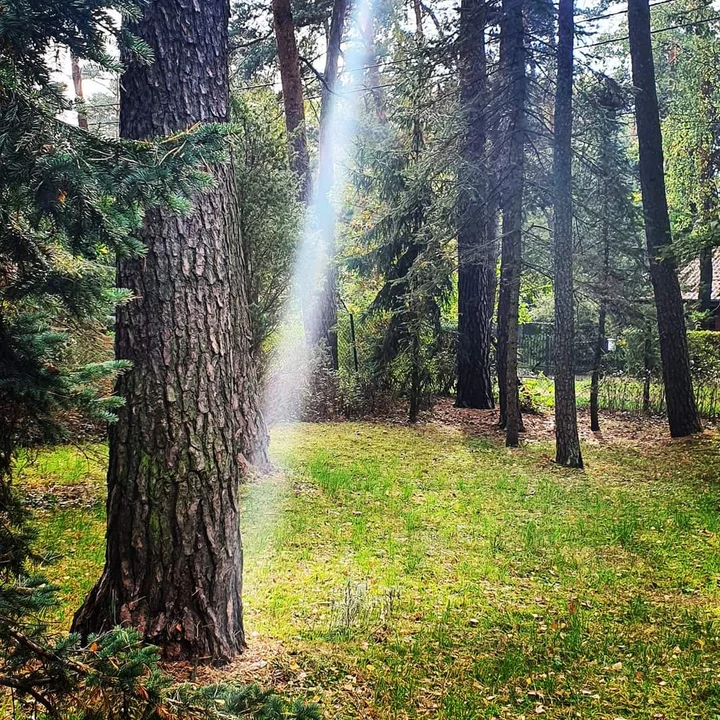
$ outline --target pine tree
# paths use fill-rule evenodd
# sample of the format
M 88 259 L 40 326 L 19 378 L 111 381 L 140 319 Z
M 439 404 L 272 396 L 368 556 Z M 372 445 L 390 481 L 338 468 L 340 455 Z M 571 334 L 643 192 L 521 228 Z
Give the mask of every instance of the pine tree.
M 557 80 L 554 119 L 554 152 L 553 156 L 554 192 L 553 257 L 554 270 L 555 316 L 554 338 L 555 342 L 555 414 L 556 462 L 564 466 L 582 468 L 583 464 L 578 434 L 575 389 L 574 346 L 573 249 L 572 214 L 572 105 L 573 81 L 574 1 L 560 0 L 558 16 L 559 38 L 557 50 Z
M 500 419 L 506 430 L 506 444 L 512 447 L 518 445 L 522 424 L 519 396 L 518 365 L 519 307 L 522 263 L 522 241 L 525 175 L 525 141 L 527 89 L 526 64 L 527 54 L 523 24 L 524 0 L 505 0 L 502 4 L 500 60 L 503 74 L 501 87 L 508 93 L 505 128 L 505 166 L 502 196 L 502 238 L 500 288 L 498 309 L 498 380 L 500 391 Z
M 312 182 L 306 132 L 304 102 L 304 96 L 295 26 L 290 0 L 273 0 L 272 5 L 274 33 L 276 41 L 278 61 L 283 91 L 283 106 L 288 137 L 291 151 L 290 156 L 291 165 L 298 178 L 299 199 L 305 203 L 309 203 Z
M 120 623 L 138 628 L 145 639 L 161 646 L 169 659 L 198 658 L 215 662 L 227 661 L 245 647 L 242 611 L 242 547 L 237 510 L 238 486 L 250 463 L 264 460 L 264 429 L 256 404 L 258 400 L 246 282 L 247 269 L 238 231 L 238 210 L 233 177 L 228 166 L 215 165 L 216 185 L 193 199 L 192 211 L 181 221 L 165 208 L 149 213 L 139 234 L 148 247 L 145 258 L 118 261 L 118 283 L 132 292 L 135 299 L 117 310 L 116 355 L 132 362 L 132 370 L 120 378 L 118 391 L 126 401 L 110 434 L 106 559 L 103 573 L 75 617 L 73 628 L 85 635 Z M 228 10 L 227 0 L 181 5 L 171 0 L 155 0 L 129 28 L 151 45 L 156 57 L 151 65 L 129 62 L 121 80 L 120 136 L 141 140 L 176 132 L 202 122 L 226 123 L 229 119 Z
M 629 0 L 628 14 L 633 83 L 637 89 L 635 107 L 640 160 L 639 165 L 650 272 L 656 304 L 664 382 L 670 431 L 673 437 L 685 436 L 701 431 L 692 385 L 682 298 L 671 246 L 672 241 L 665 186 L 663 152 L 652 49 L 648 0 Z
M 217 719 L 231 717 L 318 718 L 316 707 L 292 705 L 255 687 L 214 686 L 205 688 L 178 685 L 158 669 L 158 649 L 144 645 L 134 629 L 115 629 L 82 642 L 78 635 L 50 633 L 43 619 L 47 609 L 56 603 L 55 589 L 31 569 L 33 532 L 28 511 L 10 481 L 13 453 L 20 444 L 57 441 L 65 432 L 58 411 L 78 407 L 112 423 L 123 400 L 99 394 L 94 381 L 128 366 L 121 361 L 76 368 L 68 363 L 66 328 L 76 321 L 105 317 L 115 300 L 128 298 L 112 289 L 112 257 L 141 257 L 145 247 L 134 237 L 147 213 L 169 206 L 181 217 L 189 209 L 189 200 L 214 182 L 204 168 L 225 158 L 225 128 L 209 125 L 153 141 L 111 141 L 57 119 L 70 106 L 61 87 L 51 82 L 47 60 L 52 46 L 63 45 L 77 58 L 114 70 L 120 69 L 106 50 L 107 34 L 118 12 L 137 17 L 137 9 L 129 3 L 98 0 L 59 3 L 46 0 L 7 0 L 0 5 L 0 219 L 0 555 L 3 559 L 0 581 L 0 685 L 13 693 L 15 715 L 20 718 L 126 718 L 173 717 Z M 151 61 L 147 46 L 128 33 L 116 31 L 116 39 L 136 61 Z
M 5 50 L 0 61 L 0 262 L 2 277 L 0 285 L 0 477 L 8 477 L 14 447 L 20 442 L 56 440 L 64 434 L 57 410 L 78 406 L 102 419 L 112 421 L 121 400 L 99 396 L 92 381 L 127 367 L 127 362 L 114 362 L 79 368 L 64 365 L 66 335 L 53 320 L 63 317 L 67 328 L 74 318 L 104 318 L 116 300 L 126 299 L 128 294 L 112 290 L 112 257 L 141 256 L 145 249 L 135 236 L 147 209 L 163 204 L 183 213 L 193 192 L 209 187 L 213 180 L 199 165 L 222 157 L 224 129 L 207 125 L 194 133 L 180 132 L 160 142 L 118 142 L 102 139 L 58 119 L 59 114 L 70 107 L 61 87 L 52 83 L 45 59 L 52 43 L 63 43 L 77 56 L 117 70 L 113 60 L 105 51 L 105 36 L 101 26 L 110 23 L 109 11 L 126 7 L 126 3 L 91 2 L 62 7 L 49 1 L 6 2 L 0 17 L 0 39 Z M 132 36 L 122 35 L 128 50 L 145 63 L 151 59 L 147 47 Z
M 458 374 L 456 403 L 459 407 L 490 408 L 494 406 L 491 372 L 491 341 L 496 282 L 495 277 L 497 257 L 493 225 L 496 221 L 493 213 L 489 180 L 486 117 L 489 105 L 485 40 L 487 9 L 484 0 L 465 0 L 460 7 L 460 46 L 459 50 L 461 111 L 465 115 L 458 178 L 458 344 L 457 356 Z
M 443 152 L 448 129 L 431 122 L 435 100 L 431 92 L 434 67 L 421 55 L 412 58 L 414 67 L 387 102 L 396 104 L 397 110 L 383 127 L 382 140 L 378 146 L 361 147 L 355 181 L 356 191 L 366 202 L 369 222 L 349 261 L 350 267 L 378 287 L 366 314 L 376 319 L 382 330 L 371 359 L 378 385 L 397 385 L 409 401 L 409 418 L 416 420 L 427 391 L 434 383 L 433 364 L 444 345 L 443 309 L 451 297 L 453 264 L 450 253 L 455 199 L 451 178 L 438 158 Z M 417 39 L 408 41 L 410 54 L 417 52 Z M 369 139 L 374 145 L 380 138 L 371 134 Z

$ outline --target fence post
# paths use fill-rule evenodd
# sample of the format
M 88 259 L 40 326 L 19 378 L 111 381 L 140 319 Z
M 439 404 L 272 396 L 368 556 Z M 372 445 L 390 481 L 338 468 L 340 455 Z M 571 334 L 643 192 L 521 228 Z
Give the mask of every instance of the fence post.
M 359 369 L 355 330 L 354 317 L 352 313 L 349 313 L 351 340 L 353 355 L 354 369 L 357 374 Z
M 552 329 L 549 325 L 544 327 L 544 334 L 545 338 L 544 347 L 544 373 L 547 378 L 551 375 L 551 335 Z

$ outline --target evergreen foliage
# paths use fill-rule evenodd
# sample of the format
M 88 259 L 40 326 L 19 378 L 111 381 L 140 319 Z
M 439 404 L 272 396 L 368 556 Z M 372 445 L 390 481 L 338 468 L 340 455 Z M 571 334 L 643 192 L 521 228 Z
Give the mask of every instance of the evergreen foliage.
M 355 177 L 358 190 L 371 199 L 372 222 L 349 260 L 349 267 L 374 282 L 378 289 L 367 310 L 367 315 L 384 317 L 383 330 L 373 351 L 372 361 L 386 384 L 393 384 L 392 375 L 399 375 L 399 387 L 410 400 L 409 418 L 416 419 L 424 392 L 442 381 L 435 375 L 438 358 L 448 346 L 448 332 L 444 325 L 444 310 L 452 297 L 454 264 L 451 251 L 454 192 L 452 175 L 443 161 L 451 153 L 443 139 L 448 129 L 434 126 L 430 118 L 444 86 L 433 89 L 433 76 L 438 69 L 419 56 L 413 77 L 400 85 L 395 100 L 398 106 L 391 124 L 381 132 L 368 134 L 371 146 L 361 145 Z M 414 40 L 409 40 L 411 51 L 417 52 Z
M 318 718 L 316 707 L 290 704 L 257 688 L 179 686 L 158 668 L 159 650 L 143 644 L 135 630 L 119 628 L 81 643 L 79 636 L 54 633 L 46 620 L 47 612 L 56 602 L 55 589 L 34 571 L 33 534 L 28 511 L 10 482 L 12 456 L 18 444 L 58 441 L 65 431 L 58 411 L 79 407 L 110 423 L 122 399 L 103 393 L 98 381 L 127 367 L 116 361 L 79 365 L 70 363 L 68 332 L 75 324 L 94 319 L 104 324 L 115 303 L 129 299 L 112 288 L 114 257 L 141 256 L 144 247 L 133 237 L 148 209 L 166 205 L 180 213 L 188 210 L 193 195 L 214 183 L 208 166 L 225 158 L 225 127 L 205 125 L 154 142 L 133 142 L 105 139 L 65 123 L 59 116 L 71 107 L 61 86 L 52 82 L 47 60 L 59 47 L 110 71 L 120 69 L 106 48 L 109 33 L 131 56 L 152 61 L 144 44 L 115 25 L 114 14 L 135 15 L 139 8 L 123 0 L 4 0 L 0 4 L 0 414 L 0 683 L 11 695 L 0 699 L 3 714 L 9 710 L 15 717 L 96 719 L 203 718 Z
M 250 274 L 248 287 L 255 349 L 259 350 L 277 327 L 281 310 L 289 288 L 301 218 L 301 205 L 296 199 L 297 179 L 288 166 L 288 156 L 284 130 L 276 99 L 267 91 L 261 90 L 241 95 L 237 94 L 232 97 L 233 145 L 234 173 L 240 210 L 240 224 L 241 240 L 249 262 Z
M 98 394 L 94 381 L 124 368 L 123 362 L 111 362 L 80 368 L 64 364 L 68 325 L 79 319 L 96 318 L 104 322 L 115 303 L 127 299 L 112 288 L 113 258 L 143 254 L 143 248 L 133 235 L 148 208 L 164 204 L 184 213 L 192 193 L 212 184 L 212 178 L 205 165 L 223 157 L 225 129 L 217 126 L 200 127 L 156 142 L 131 142 L 103 139 L 63 122 L 58 116 L 70 107 L 61 86 L 53 83 L 45 60 L 59 43 L 76 55 L 113 70 L 117 63 L 106 53 L 104 28 L 113 28 L 112 10 L 133 13 L 133 7 L 123 2 L 57 3 L 36 1 L 5 3 L 0 14 L 0 138 L 0 342 L 0 475 L 6 477 L 16 442 L 57 440 L 64 430 L 57 420 L 57 410 L 78 406 L 109 422 L 119 400 Z M 132 52 L 150 61 L 144 45 L 118 29 L 115 36 Z

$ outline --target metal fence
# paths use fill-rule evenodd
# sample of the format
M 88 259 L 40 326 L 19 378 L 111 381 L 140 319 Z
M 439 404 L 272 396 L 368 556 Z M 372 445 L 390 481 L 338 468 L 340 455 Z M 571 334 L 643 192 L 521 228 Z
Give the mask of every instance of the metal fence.
M 542 373 L 548 376 L 552 374 L 554 345 L 554 326 L 550 323 L 531 322 L 520 325 L 519 348 L 519 366 L 521 370 L 533 374 Z M 592 371 L 594 355 L 596 330 L 593 326 L 579 326 L 575 332 L 575 370 L 578 375 L 587 374 Z

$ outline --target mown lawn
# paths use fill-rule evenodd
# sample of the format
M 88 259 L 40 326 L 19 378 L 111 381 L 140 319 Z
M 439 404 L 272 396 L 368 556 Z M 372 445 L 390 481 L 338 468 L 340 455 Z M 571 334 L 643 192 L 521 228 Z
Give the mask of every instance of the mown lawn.
M 275 429 L 272 458 L 285 470 L 244 487 L 243 527 L 246 552 L 246 622 L 251 642 L 266 648 L 275 679 L 290 692 L 321 700 L 328 717 L 385 718 L 650 718 L 720 718 L 720 438 L 710 434 L 691 441 L 585 448 L 588 469 L 582 474 L 553 467 L 549 445 L 535 444 L 510 452 L 493 440 L 469 437 L 453 427 L 337 423 Z M 19 474 L 30 487 L 41 525 L 40 548 L 61 557 L 46 570 L 59 585 L 65 608 L 58 622 L 65 624 L 96 576 L 103 561 L 102 448 L 93 447 L 86 457 L 64 447 L 44 454 Z

